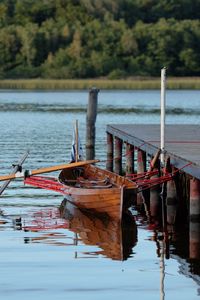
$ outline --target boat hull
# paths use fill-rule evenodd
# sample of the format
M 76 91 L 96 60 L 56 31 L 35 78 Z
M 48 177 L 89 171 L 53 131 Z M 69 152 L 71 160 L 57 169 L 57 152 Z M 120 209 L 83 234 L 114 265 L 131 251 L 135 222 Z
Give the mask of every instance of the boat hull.
M 80 169 L 72 170 L 64 170 L 60 173 L 59 180 L 66 188 L 66 199 L 81 209 L 86 209 L 91 211 L 97 214 L 106 214 L 110 217 L 114 219 L 121 219 L 124 209 L 128 207 L 131 203 L 130 199 L 133 198 L 134 193 L 135 189 L 135 185 L 130 181 L 121 176 L 113 173 L 106 170 L 103 170 L 92 165 L 88 165 Z M 80 179 L 78 183 L 78 178 L 82 178 L 82 182 Z
M 102 189 L 100 192 L 97 190 L 90 189 L 86 190 L 84 189 L 70 188 L 67 195 L 66 196 L 67 200 L 71 202 L 75 205 L 82 209 L 88 209 L 92 211 L 97 214 L 102 213 L 107 214 L 111 217 L 117 219 L 121 217 L 122 211 L 123 202 L 122 193 L 122 189 L 118 188 L 107 190 Z

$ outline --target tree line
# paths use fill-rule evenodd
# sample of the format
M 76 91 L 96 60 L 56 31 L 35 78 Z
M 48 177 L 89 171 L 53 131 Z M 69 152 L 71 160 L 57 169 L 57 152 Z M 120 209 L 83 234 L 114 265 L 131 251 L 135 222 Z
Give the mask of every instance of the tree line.
M 200 0 L 61 0 L 0 0 L 0 78 L 81 78 L 106 77 L 111 79 L 135 76 L 158 76 L 162 66 L 166 66 L 172 76 L 200 76 Z

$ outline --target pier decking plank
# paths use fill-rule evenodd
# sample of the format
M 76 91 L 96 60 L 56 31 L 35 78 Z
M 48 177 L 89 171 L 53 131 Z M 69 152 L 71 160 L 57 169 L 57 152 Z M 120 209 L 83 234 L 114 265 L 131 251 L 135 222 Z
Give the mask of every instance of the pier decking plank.
M 165 144 L 166 156 L 170 156 L 171 162 L 176 168 L 183 168 L 184 172 L 185 172 L 199 179 L 200 179 L 200 125 L 196 125 L 180 124 L 173 125 L 169 124 L 171 125 L 166 125 L 165 138 Z M 127 142 L 145 151 L 149 155 L 154 155 L 160 146 L 160 125 L 154 124 L 111 124 L 107 126 L 107 132 L 119 138 L 125 142 Z M 185 166 L 190 163 L 191 165 Z

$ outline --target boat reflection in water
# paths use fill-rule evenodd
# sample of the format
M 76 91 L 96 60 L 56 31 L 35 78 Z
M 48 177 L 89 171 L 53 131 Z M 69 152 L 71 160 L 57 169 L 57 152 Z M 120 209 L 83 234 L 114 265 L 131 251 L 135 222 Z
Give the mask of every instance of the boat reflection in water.
M 121 222 L 108 218 L 107 216 L 103 217 L 97 217 L 86 211 L 83 211 L 78 208 L 64 199 L 61 205 L 60 209 L 61 217 L 65 218 L 68 222 L 68 229 L 73 232 L 77 234 L 77 238 L 81 240 L 85 245 L 96 245 L 103 250 L 94 253 L 98 255 L 103 255 L 108 258 L 115 260 L 125 260 L 132 255 L 133 248 L 137 242 L 137 227 L 134 218 L 128 215 L 126 215 L 122 218 Z M 95 254 L 93 253 L 87 253 L 90 254 Z

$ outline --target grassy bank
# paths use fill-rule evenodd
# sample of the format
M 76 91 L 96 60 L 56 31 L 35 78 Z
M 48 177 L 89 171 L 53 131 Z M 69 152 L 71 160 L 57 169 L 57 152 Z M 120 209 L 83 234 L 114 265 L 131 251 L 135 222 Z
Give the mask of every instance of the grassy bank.
M 129 79 L 116 80 L 100 79 L 85 79 L 69 80 L 35 79 L 28 79 L 6 80 L 0 80 L 0 89 L 12 89 L 35 90 L 59 90 L 88 89 L 92 87 L 96 87 L 100 89 L 131 89 L 135 90 L 144 89 L 160 89 L 160 78 L 147 79 L 145 78 L 133 78 Z M 196 77 L 194 78 L 190 77 L 186 78 L 167 78 L 167 89 L 200 89 L 200 77 Z

